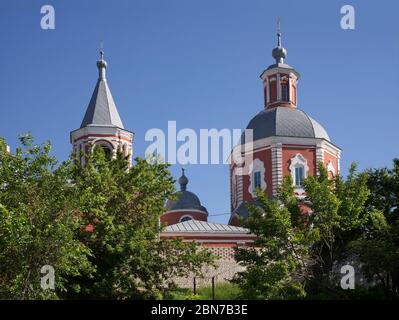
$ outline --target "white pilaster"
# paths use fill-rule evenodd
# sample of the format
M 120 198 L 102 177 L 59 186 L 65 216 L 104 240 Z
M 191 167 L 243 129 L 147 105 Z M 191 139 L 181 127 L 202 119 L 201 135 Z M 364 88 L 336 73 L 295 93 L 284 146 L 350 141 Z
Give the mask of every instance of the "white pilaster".
M 320 161 L 321 162 L 324 164 L 324 156 L 323 147 L 322 143 L 317 143 L 316 148 L 316 172 L 318 176 L 319 172 L 317 165 Z
M 281 143 L 277 143 L 271 146 L 272 162 L 272 181 L 273 187 L 272 185 L 273 196 L 277 196 L 278 190 L 281 185 L 283 179 L 282 164 L 282 145 Z

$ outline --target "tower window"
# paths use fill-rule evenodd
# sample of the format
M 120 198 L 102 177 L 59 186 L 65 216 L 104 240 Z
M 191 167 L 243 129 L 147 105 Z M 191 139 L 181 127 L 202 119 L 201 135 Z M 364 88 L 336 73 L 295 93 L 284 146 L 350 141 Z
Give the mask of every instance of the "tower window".
M 302 166 L 298 166 L 296 167 L 295 168 L 295 186 L 301 186 L 304 178 L 304 167 Z
M 258 171 L 254 173 L 254 190 L 261 187 L 261 173 L 262 172 Z
M 288 98 L 288 87 L 286 83 L 285 83 L 281 85 L 281 89 L 282 101 L 286 101 L 290 100 Z
M 102 147 L 104 153 L 107 160 L 111 160 L 112 158 L 112 150 L 106 146 L 102 146 L 104 145 L 100 146 Z
M 113 157 L 113 150 L 112 146 L 108 141 L 102 140 L 101 141 L 97 141 L 94 148 L 97 149 L 101 149 L 103 152 L 107 160 L 111 160 Z
M 270 102 L 273 102 L 277 100 L 277 82 L 275 77 L 271 77 L 269 80 L 269 92 Z
M 179 222 L 183 222 L 191 220 L 193 220 L 192 216 L 186 215 L 187 216 L 183 216 L 180 220 Z

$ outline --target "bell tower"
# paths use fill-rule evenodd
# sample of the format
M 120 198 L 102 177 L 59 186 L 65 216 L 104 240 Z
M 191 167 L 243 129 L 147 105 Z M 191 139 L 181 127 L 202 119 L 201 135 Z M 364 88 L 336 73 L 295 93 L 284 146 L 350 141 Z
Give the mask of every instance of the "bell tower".
M 314 176 L 318 174 L 318 163 L 322 163 L 326 168 L 330 177 L 336 176 L 340 170 L 340 163 L 341 149 L 333 143 L 324 127 L 299 107 L 297 99 L 297 86 L 300 75 L 294 68 L 286 63 L 287 50 L 283 47 L 279 20 L 278 18 L 277 45 L 272 51 L 272 56 L 275 61 L 263 71 L 260 77 L 263 81 L 264 99 L 263 108 L 249 122 L 246 129 L 252 130 L 252 144 L 249 151 L 244 147 L 247 142 L 246 132 L 244 132 L 239 143 L 234 147 L 233 151 L 249 159 L 244 163 L 248 171 L 243 174 L 243 163 L 230 163 L 231 215 L 229 225 L 239 225 L 239 217 L 246 218 L 250 215 L 247 204 L 258 205 L 257 192 L 260 188 L 270 199 L 276 197 L 285 176 L 291 176 L 295 195 L 302 201 L 306 198 L 306 194 L 303 182 L 308 176 Z M 309 209 L 305 204 L 301 207 L 302 213 L 307 213 Z
M 277 47 L 272 50 L 272 55 L 276 62 L 277 63 L 271 65 L 262 73 L 260 77 L 263 81 L 264 91 L 264 101 L 265 109 L 270 109 L 279 106 L 291 107 L 296 108 L 297 106 L 297 85 L 300 75 L 294 68 L 283 62 L 287 55 L 287 50 L 282 45 L 282 37 L 280 29 L 280 19 L 278 19 Z
M 100 54 L 100 58 L 97 62 L 97 66 L 99 74 L 97 82 L 82 122 L 80 128 L 75 130 L 70 133 L 70 142 L 73 147 L 73 151 L 77 154 L 91 152 L 95 146 L 99 146 L 103 148 L 106 154 L 114 158 L 118 149 L 122 150 L 125 156 L 128 156 L 130 167 L 132 158 L 134 133 L 125 129 L 117 109 L 107 82 L 106 73 L 107 63 L 104 59 L 104 53 L 101 49 Z M 84 162 L 83 156 L 80 161 Z

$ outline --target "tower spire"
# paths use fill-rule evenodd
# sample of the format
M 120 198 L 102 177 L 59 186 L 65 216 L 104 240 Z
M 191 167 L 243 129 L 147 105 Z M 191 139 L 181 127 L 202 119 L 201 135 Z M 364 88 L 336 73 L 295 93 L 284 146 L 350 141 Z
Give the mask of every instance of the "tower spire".
M 278 33 L 277 31 L 278 41 L 278 47 L 281 47 L 281 38 L 280 23 L 280 17 L 278 17 L 277 24 L 277 29 Z
M 97 61 L 97 66 L 99 70 L 99 80 L 101 80 L 105 81 L 106 79 L 106 73 L 107 63 L 104 59 L 104 52 L 103 47 L 103 43 L 101 40 L 100 45 L 100 60 Z
M 287 50 L 286 49 L 282 47 L 280 23 L 280 17 L 278 17 L 277 22 L 277 47 L 273 49 L 272 54 L 273 58 L 275 59 L 277 64 L 283 64 L 284 62 L 284 58 L 285 58 L 287 54 Z

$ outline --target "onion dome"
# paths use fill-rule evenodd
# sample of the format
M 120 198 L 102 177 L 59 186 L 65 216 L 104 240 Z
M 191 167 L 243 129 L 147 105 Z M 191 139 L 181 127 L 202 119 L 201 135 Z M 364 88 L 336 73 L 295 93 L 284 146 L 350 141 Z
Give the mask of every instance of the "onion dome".
M 177 200 L 168 200 L 166 204 L 166 211 L 179 210 L 183 210 L 187 211 L 192 210 L 197 210 L 202 211 L 208 215 L 207 209 L 203 206 L 201 204 L 200 200 L 197 195 L 192 192 L 187 191 L 187 185 L 189 181 L 187 177 L 185 176 L 184 169 L 182 169 L 182 176 L 177 180 L 180 185 L 180 192 L 178 192 Z

